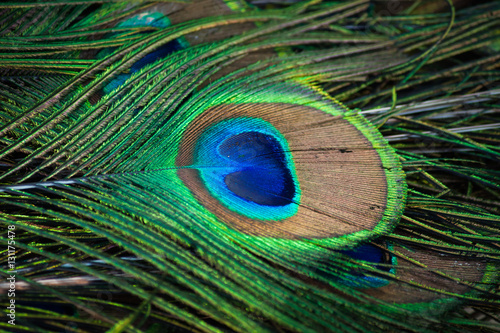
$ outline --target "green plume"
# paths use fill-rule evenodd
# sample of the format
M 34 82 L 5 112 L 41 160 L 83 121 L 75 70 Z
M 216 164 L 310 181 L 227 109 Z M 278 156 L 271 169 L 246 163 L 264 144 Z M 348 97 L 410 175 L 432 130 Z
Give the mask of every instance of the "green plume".
M 6 2 L 0 4 L 0 144 L 1 300 L 5 319 L 0 324 L 0 331 L 18 332 L 497 332 L 499 325 L 500 212 L 499 21 L 500 4 L 494 1 L 472 2 L 292 1 L 56 1 Z

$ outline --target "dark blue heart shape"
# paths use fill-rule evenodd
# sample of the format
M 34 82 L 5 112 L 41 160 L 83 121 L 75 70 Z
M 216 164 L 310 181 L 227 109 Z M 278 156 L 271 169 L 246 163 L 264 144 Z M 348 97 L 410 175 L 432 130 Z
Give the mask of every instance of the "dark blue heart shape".
M 286 164 L 286 158 L 281 146 L 273 136 L 257 132 L 245 132 L 228 138 L 221 143 L 218 150 L 221 155 L 234 161 L 241 165 L 241 170 L 229 174 L 225 176 L 224 181 L 228 188 L 235 194 L 243 199 L 267 206 L 284 206 L 290 204 L 295 194 L 295 187 L 291 173 Z

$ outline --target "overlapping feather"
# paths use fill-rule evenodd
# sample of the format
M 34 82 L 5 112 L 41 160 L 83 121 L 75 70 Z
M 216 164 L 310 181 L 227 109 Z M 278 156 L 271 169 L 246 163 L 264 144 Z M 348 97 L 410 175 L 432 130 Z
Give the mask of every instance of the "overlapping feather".
M 25 2 L 1 4 L 0 78 L 0 220 L 2 224 L 2 264 L 7 262 L 7 226 L 15 225 L 16 269 L 16 326 L 1 322 L 4 331 L 207 331 L 271 332 L 444 331 L 492 331 L 498 329 L 499 206 L 498 63 L 498 5 L 493 1 L 443 13 L 411 15 L 412 7 L 398 15 L 376 15 L 385 4 L 360 1 L 336 3 L 303 2 L 258 8 L 234 1 L 226 4 L 198 3 L 199 9 L 176 3 Z M 337 99 L 367 117 L 395 149 L 404 168 L 409 191 L 401 220 L 394 230 L 362 243 L 383 253 L 383 261 L 371 262 L 356 255 L 366 250 L 357 244 L 340 249 L 305 238 L 292 247 L 242 234 L 220 222 L 197 201 L 176 175 L 172 143 L 179 130 L 178 120 L 202 102 L 223 100 L 244 89 L 259 100 L 273 89 L 297 103 Z M 162 11 L 173 24 L 163 29 L 151 26 L 117 27 L 117 23 L 146 11 Z M 177 40 L 185 47 L 129 75 L 130 66 L 160 47 Z M 108 94 L 102 89 L 123 73 L 129 79 Z M 12 274 L 4 264 L 0 271 L 6 277 Z M 283 82 L 293 82 L 294 89 L 283 89 Z M 6 284 L 0 284 L 5 299 Z

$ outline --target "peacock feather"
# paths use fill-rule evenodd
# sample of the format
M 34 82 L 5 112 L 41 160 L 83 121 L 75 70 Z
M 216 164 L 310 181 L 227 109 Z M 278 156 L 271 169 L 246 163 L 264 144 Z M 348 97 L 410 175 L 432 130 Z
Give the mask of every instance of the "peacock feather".
M 14 332 L 500 332 L 500 177 L 499 60 L 500 4 L 495 1 L 414 1 L 301 1 L 269 0 L 129 1 L 56 1 L 0 2 L 0 147 L 1 295 L 3 316 L 0 331 Z

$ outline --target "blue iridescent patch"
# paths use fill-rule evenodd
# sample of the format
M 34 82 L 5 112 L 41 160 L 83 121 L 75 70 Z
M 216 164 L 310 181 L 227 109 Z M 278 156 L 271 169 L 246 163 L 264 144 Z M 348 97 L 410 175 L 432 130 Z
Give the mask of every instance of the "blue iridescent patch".
M 146 66 L 174 52 L 184 48 L 181 42 L 177 39 L 176 39 L 163 45 L 158 49 L 146 55 L 132 65 L 130 69 L 130 73 L 119 75 L 106 85 L 103 89 L 104 93 L 108 94 L 109 93 L 124 83 L 132 74 L 137 72 Z M 142 13 L 126 20 L 117 25 L 117 27 L 125 28 L 126 27 L 139 27 L 150 26 L 160 28 L 167 28 L 170 24 L 170 20 L 160 12 L 153 12 L 151 13 Z M 103 57 L 107 54 L 111 53 L 113 49 L 108 49 L 98 56 Z
M 285 138 L 269 123 L 261 119 L 244 117 L 223 120 L 208 128 L 200 137 L 196 145 L 193 167 L 198 169 L 205 186 L 212 195 L 228 208 L 250 218 L 255 218 L 265 220 L 280 220 L 294 215 L 297 211 L 300 198 L 300 191 L 291 154 Z
M 221 155 L 239 163 L 242 165 L 242 169 L 229 174 L 225 177 L 224 181 L 229 189 L 238 196 L 247 200 L 266 206 L 284 206 L 292 203 L 295 192 L 294 182 L 286 163 L 286 158 L 279 143 L 274 137 L 258 132 L 246 132 L 228 138 L 221 143 L 218 150 Z
M 364 261 L 371 264 L 375 268 L 382 271 L 393 273 L 394 268 L 392 266 L 394 258 L 388 258 L 386 253 L 378 247 L 368 244 L 364 244 L 352 250 L 340 251 L 339 252 L 356 260 Z M 351 279 L 342 279 L 340 282 L 347 285 L 362 288 L 377 288 L 388 284 L 390 282 L 384 278 L 365 275 L 361 273 L 353 272 L 348 274 L 353 278 Z

